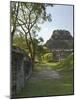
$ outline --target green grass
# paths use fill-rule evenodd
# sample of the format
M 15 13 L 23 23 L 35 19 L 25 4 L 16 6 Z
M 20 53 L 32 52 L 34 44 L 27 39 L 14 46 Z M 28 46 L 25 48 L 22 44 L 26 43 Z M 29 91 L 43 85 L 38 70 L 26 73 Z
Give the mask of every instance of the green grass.
M 24 97 L 25 95 L 25 97 L 40 96 L 45 96 L 60 95 L 64 95 L 73 94 L 73 81 L 71 80 L 67 80 L 67 78 L 62 78 L 64 79 L 56 80 L 53 79 L 49 80 L 40 80 L 36 81 L 28 80 L 25 87 L 21 93 L 18 95 L 22 97 L 23 96 Z
M 70 55 L 64 60 L 59 63 L 56 67 L 57 70 L 66 71 L 73 70 L 73 66 L 74 68 L 73 64 L 74 62 L 73 55 L 74 54 Z
M 35 71 L 40 71 L 44 69 L 42 68 L 48 67 L 54 69 L 52 70 L 56 70 L 60 72 L 59 73 L 61 77 L 60 79 L 51 79 L 37 80 L 33 80 L 35 81 L 31 80 L 28 80 L 25 85 L 25 87 L 26 88 L 22 89 L 21 93 L 18 94 L 18 97 L 32 97 L 36 96 L 34 97 L 41 96 L 53 96 L 62 95 L 66 95 L 73 94 L 73 84 L 74 86 L 73 81 L 73 55 L 71 55 L 64 60 L 64 61 L 57 63 L 46 63 L 46 64 L 44 63 L 40 64 L 36 64 L 36 68 Z
M 44 69 L 47 68 L 51 69 L 55 69 L 56 67 L 59 63 L 60 62 L 53 62 L 49 63 L 39 63 L 35 64 L 35 70 L 39 71 Z

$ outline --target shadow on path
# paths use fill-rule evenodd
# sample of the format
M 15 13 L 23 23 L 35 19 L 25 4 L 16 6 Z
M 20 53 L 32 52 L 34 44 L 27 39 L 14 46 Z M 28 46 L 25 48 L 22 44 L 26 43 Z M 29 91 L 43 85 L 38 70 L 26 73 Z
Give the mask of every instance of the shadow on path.
M 31 76 L 30 80 L 35 80 L 48 79 L 53 79 L 51 78 L 56 79 L 60 79 L 60 75 L 59 72 L 56 71 L 52 69 L 51 69 L 46 68 L 38 72 L 33 72 L 32 76 Z

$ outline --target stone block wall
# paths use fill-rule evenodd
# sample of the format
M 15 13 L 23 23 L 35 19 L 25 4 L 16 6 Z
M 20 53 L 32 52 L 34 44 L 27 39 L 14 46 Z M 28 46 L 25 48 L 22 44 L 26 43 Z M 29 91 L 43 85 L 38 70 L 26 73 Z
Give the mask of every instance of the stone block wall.
M 27 80 L 31 75 L 32 71 L 32 65 L 31 61 L 29 57 L 24 51 L 19 48 L 15 47 L 13 47 L 12 50 L 11 65 L 11 98 L 16 98 L 18 93 L 21 92 L 21 89 L 24 88 L 25 84 Z

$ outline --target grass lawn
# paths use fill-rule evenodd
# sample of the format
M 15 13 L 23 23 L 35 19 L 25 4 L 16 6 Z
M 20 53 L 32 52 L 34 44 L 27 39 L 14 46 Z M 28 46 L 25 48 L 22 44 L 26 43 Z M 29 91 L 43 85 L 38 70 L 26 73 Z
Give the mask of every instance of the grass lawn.
M 55 70 L 57 65 L 60 63 L 58 62 L 52 62 L 50 63 L 39 63 L 35 64 L 35 71 L 39 71 L 44 69 L 44 68 L 48 69 L 46 68 L 53 69 Z
M 35 80 L 27 80 L 26 84 L 25 85 L 24 89 L 22 89 L 21 93 L 18 94 L 18 97 L 31 97 L 46 96 L 50 96 L 65 95 L 70 95 L 74 94 L 73 85 L 74 87 L 73 78 L 73 66 L 72 68 L 73 64 L 73 60 L 72 57 L 67 58 L 64 62 L 58 63 L 53 63 L 55 62 L 51 63 L 43 63 L 39 64 L 41 63 L 36 64 L 36 66 L 34 72 L 35 70 L 37 74 L 38 72 L 43 70 L 44 68 L 48 68 L 54 70 L 61 69 L 63 70 L 58 71 L 61 77 L 59 79 L 55 79 L 51 78 L 51 79 Z
M 34 80 L 28 80 L 25 85 L 25 86 L 24 90 L 23 88 L 20 94 L 18 94 L 18 97 L 32 97 L 36 96 L 34 97 L 41 96 L 51 96 L 64 95 L 68 95 L 73 94 L 73 71 L 68 72 L 62 73 L 61 72 L 62 78 L 58 79 L 52 79 L 38 80 L 32 81 Z
M 69 76 L 65 77 L 62 77 L 64 78 L 57 80 L 59 79 L 55 79 L 41 80 L 36 81 L 38 80 L 34 81 L 32 80 L 28 80 L 25 87 L 19 95 L 19 96 L 23 97 L 27 97 L 40 96 L 50 96 L 55 95 L 53 96 L 58 95 L 64 95 L 73 94 L 73 81 L 72 77 L 67 77 Z M 70 74 L 72 74 L 71 71 Z

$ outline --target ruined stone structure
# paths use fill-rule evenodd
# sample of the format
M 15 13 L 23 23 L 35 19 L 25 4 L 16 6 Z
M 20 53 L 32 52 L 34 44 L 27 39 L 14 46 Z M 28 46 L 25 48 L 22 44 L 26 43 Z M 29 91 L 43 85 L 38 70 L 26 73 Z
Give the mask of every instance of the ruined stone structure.
M 46 45 L 46 46 L 50 51 L 51 52 L 52 50 L 53 53 L 54 61 L 59 61 L 63 60 L 69 55 L 73 52 L 74 46 L 74 38 L 68 30 L 61 30 L 57 29 L 59 30 L 54 30 L 52 35 L 50 39 L 47 41 L 45 45 Z
M 32 64 L 29 56 L 21 49 L 17 47 L 13 47 L 12 50 L 12 57 L 11 62 L 12 60 L 11 64 L 12 62 L 11 67 L 11 98 L 16 98 L 18 93 L 20 92 L 22 88 L 24 88 L 26 81 L 31 75 L 32 71 Z
M 72 53 L 73 53 L 73 49 L 52 49 L 53 55 L 54 62 L 55 61 L 61 61 L 65 59 L 65 57 L 66 57 Z

